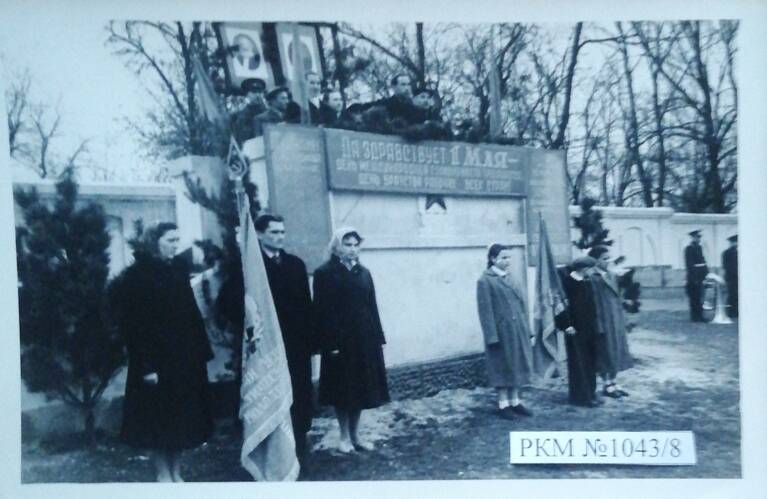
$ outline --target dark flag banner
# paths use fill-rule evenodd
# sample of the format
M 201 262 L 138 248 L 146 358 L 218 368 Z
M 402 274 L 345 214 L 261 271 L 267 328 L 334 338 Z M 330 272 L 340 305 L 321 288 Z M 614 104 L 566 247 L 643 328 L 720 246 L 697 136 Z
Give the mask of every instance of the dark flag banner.
M 565 359 L 564 337 L 562 332 L 557 330 L 555 324 L 555 316 L 565 310 L 567 303 L 562 285 L 558 275 L 548 238 L 545 221 L 540 216 L 538 255 L 536 274 L 535 291 L 534 326 L 535 344 L 533 350 L 535 372 L 544 379 L 551 378 Z

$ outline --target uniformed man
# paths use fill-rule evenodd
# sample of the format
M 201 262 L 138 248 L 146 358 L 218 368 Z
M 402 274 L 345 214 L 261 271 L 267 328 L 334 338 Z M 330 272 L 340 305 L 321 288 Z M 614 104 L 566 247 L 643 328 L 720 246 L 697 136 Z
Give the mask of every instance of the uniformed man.
M 738 241 L 738 235 L 734 234 L 728 238 L 730 245 L 722 254 L 722 266 L 724 270 L 724 276 L 727 288 L 727 313 L 730 318 L 738 318 L 738 251 L 737 247 Z
M 246 97 L 246 103 L 244 107 L 232 116 L 232 130 L 239 145 L 255 136 L 255 117 L 267 110 L 267 105 L 264 96 L 266 84 L 263 80 L 256 78 L 250 78 L 243 81 L 241 85 L 241 93 Z
M 702 310 L 703 288 L 703 284 L 708 270 L 700 242 L 701 240 L 701 231 L 697 229 L 688 233 L 692 239 L 691 243 L 684 250 L 686 273 L 686 291 L 689 299 L 690 317 L 693 322 L 704 322 Z

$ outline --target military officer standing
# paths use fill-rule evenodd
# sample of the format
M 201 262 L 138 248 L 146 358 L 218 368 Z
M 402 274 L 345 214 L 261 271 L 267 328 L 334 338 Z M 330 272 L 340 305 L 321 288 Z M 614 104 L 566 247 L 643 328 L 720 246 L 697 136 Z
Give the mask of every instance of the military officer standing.
M 692 239 L 691 243 L 687 245 L 684 251 L 686 272 L 686 291 L 689 299 L 690 313 L 692 322 L 704 322 L 702 310 L 703 284 L 708 271 L 701 244 L 701 231 L 698 229 L 688 232 Z

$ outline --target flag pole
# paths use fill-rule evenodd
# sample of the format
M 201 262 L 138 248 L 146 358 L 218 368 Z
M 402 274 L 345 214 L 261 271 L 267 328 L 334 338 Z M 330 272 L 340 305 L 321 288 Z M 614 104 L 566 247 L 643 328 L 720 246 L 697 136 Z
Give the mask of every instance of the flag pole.
M 495 25 L 491 23 L 489 44 L 490 52 L 489 75 L 490 105 L 490 121 L 489 119 L 490 137 L 494 138 L 501 135 L 501 114 L 500 77 L 498 73 L 497 62 L 498 64 L 495 43 Z
M 300 44 L 299 27 L 298 23 L 291 23 L 292 33 L 292 49 L 291 53 L 293 60 L 293 70 L 294 88 L 298 88 L 298 103 L 301 109 L 301 124 L 310 124 L 311 119 L 308 106 L 308 91 L 306 85 L 306 80 L 305 69 L 303 65 L 302 55 L 300 49 Z

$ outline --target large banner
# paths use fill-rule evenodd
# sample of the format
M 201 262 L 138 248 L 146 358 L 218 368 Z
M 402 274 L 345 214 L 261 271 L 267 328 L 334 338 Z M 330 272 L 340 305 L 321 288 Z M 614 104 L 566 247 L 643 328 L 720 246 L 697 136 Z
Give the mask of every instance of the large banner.
M 330 188 L 346 190 L 474 196 L 489 196 L 502 197 L 527 195 L 527 165 L 528 151 L 524 148 L 485 144 L 425 141 L 410 144 L 400 137 L 329 129 L 325 131 Z
M 539 233 L 537 229 L 541 218 L 545 221 L 551 246 L 551 250 L 555 263 L 560 264 L 569 263 L 572 258 L 572 243 L 570 231 L 569 200 L 565 168 L 565 152 L 556 150 L 529 149 L 529 188 L 526 202 L 528 245 L 528 262 L 533 265 L 537 262 Z
M 538 255 L 539 219 L 543 218 L 547 225 L 552 254 L 557 265 L 570 262 L 572 251 L 564 152 L 490 144 L 476 144 L 432 141 L 408 142 L 399 137 L 343 130 L 280 124 L 265 127 L 265 143 L 270 192 L 270 209 L 285 216 L 295 251 L 306 259 L 310 271 L 323 262 L 325 248 L 331 232 L 331 214 L 328 199 L 328 190 L 393 193 L 417 195 L 438 194 L 449 196 L 525 198 L 525 231 L 527 235 L 528 264 L 534 266 Z
M 331 236 L 331 216 L 325 166 L 325 154 L 321 128 L 280 124 L 265 126 L 264 137 L 266 155 L 267 173 L 269 180 L 269 210 L 284 217 L 289 237 L 287 250 L 301 256 L 305 261 L 309 272 L 313 272 L 327 257 L 326 249 Z

